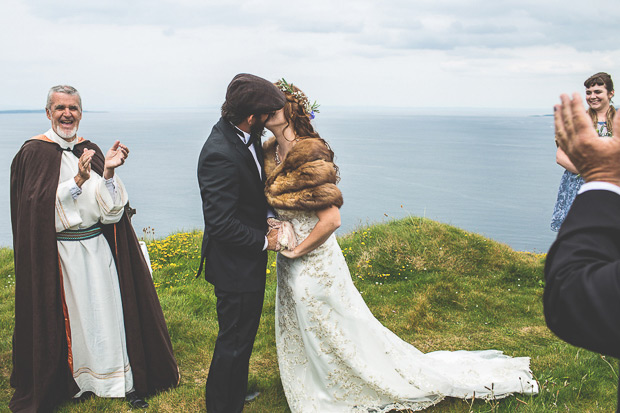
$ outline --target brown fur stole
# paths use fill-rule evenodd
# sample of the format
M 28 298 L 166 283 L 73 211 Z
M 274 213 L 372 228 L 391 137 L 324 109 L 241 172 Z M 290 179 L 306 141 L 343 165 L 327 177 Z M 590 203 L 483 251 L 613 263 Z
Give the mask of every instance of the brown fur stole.
M 276 142 L 274 137 L 263 144 L 264 154 L 265 170 L 267 178 L 265 184 L 265 194 L 268 202 L 272 207 L 289 210 L 321 210 L 334 205 L 340 208 L 343 203 L 342 195 L 336 184 L 338 177 L 333 161 L 333 156 L 327 146 L 320 139 L 310 138 L 300 140 L 289 152 L 283 162 L 277 166 L 275 162 L 275 154 Z

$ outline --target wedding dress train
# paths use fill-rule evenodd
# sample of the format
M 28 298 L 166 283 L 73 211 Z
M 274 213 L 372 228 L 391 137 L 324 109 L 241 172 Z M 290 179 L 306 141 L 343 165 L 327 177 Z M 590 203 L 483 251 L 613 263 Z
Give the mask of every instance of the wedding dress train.
M 475 351 L 437 351 L 425 354 L 399 338 L 375 319 L 352 282 L 346 262 L 333 233 L 326 242 L 315 250 L 300 258 L 292 260 L 278 254 L 277 261 L 278 286 L 276 300 L 276 342 L 281 379 L 291 412 L 387 412 L 394 409 L 421 410 L 440 401 L 447 396 L 461 398 L 501 398 L 516 392 L 536 394 L 539 387 L 529 371 L 529 357 L 514 358 L 506 356 L 497 350 Z M 280 218 L 291 222 L 299 242 L 306 238 L 318 221 L 315 212 L 305 211 L 277 210 Z

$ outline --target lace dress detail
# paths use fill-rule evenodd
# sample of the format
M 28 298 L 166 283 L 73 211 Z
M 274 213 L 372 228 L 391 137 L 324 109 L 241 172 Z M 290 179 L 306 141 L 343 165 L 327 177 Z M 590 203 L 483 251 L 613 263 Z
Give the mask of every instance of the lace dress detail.
M 537 385 L 529 371 L 529 358 L 511 358 L 496 350 L 480 351 L 440 351 L 425 354 L 399 338 L 374 318 L 353 283 L 344 257 L 333 233 L 324 244 L 301 258 L 291 260 L 278 253 L 277 262 L 278 287 L 276 298 L 276 341 L 279 366 L 283 386 L 291 412 L 365 412 L 382 413 L 397 409 L 421 410 L 438 402 L 447 396 L 463 398 L 500 398 L 516 392 L 537 393 Z M 291 222 L 299 242 L 307 237 L 318 221 L 315 212 L 303 211 L 277 210 L 280 218 Z

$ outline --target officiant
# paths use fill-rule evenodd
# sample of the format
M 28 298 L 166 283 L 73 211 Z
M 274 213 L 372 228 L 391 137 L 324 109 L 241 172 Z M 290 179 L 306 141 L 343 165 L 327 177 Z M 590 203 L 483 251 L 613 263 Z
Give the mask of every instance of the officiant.
M 13 340 L 13 369 L 9 383 L 16 389 L 8 407 L 15 412 L 48 412 L 64 401 L 90 395 L 127 398 L 132 407 L 148 408 L 145 396 L 178 385 L 179 374 L 168 332 L 150 273 L 125 210 L 128 200 L 127 190 L 115 171 L 124 164 L 130 150 L 117 140 L 104 156 L 97 145 L 76 135 L 82 116 L 82 102 L 78 91 L 71 86 L 60 85 L 50 88 L 45 111 L 52 125 L 49 130 L 26 141 L 15 157 L 11 166 L 11 208 L 15 269 L 15 324 Z

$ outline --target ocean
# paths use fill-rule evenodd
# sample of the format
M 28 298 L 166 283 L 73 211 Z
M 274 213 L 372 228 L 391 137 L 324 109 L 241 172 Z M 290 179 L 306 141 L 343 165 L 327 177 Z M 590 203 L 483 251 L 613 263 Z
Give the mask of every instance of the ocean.
M 555 164 L 553 118 L 543 111 L 519 111 L 435 109 L 337 108 L 323 107 L 314 122 L 317 130 L 330 144 L 335 153 L 341 179 L 339 186 L 343 194 L 342 225 L 338 232 L 343 234 L 361 226 L 410 215 L 422 216 L 478 233 L 522 251 L 546 252 L 555 238 L 549 224 L 563 168 Z M 139 238 L 147 230 L 159 238 L 176 231 L 202 229 L 203 224 L 200 198 L 196 176 L 197 159 L 205 139 L 220 115 L 217 108 L 203 110 L 142 112 L 84 112 L 78 134 L 97 143 L 105 152 L 117 138 L 130 147 L 131 152 L 126 164 L 117 170 L 130 193 L 130 203 L 138 212 L 132 221 Z M 49 129 L 50 124 L 44 113 L 0 113 L 0 231 L 0 245 L 12 246 L 9 199 L 9 177 L 12 158 L 26 139 Z

